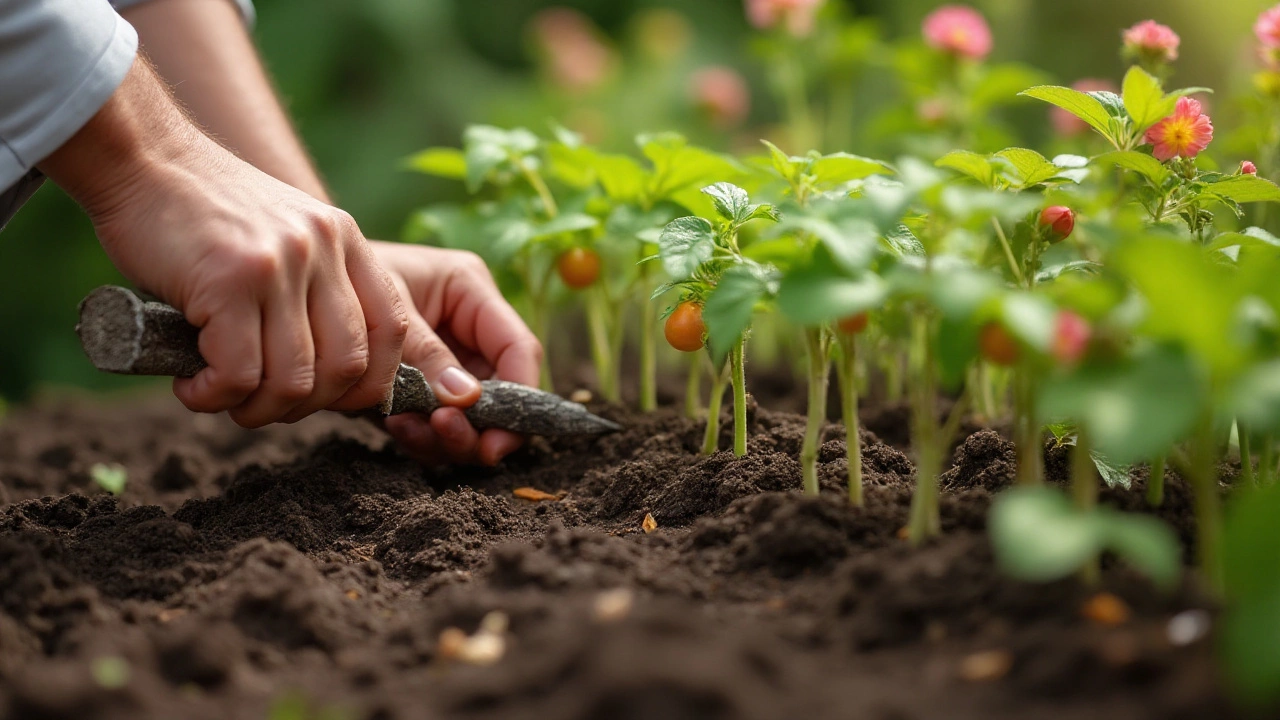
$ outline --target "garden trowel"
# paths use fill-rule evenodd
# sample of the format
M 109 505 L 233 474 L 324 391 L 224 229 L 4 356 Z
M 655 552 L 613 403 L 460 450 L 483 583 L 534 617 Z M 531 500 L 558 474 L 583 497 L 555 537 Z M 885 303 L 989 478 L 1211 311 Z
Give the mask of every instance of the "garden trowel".
M 86 354 L 97 369 L 120 374 L 183 377 L 191 377 L 207 366 L 198 349 L 198 329 L 188 323 L 179 311 L 163 303 L 146 301 L 123 287 L 105 286 L 92 291 L 80 304 L 77 331 Z M 481 400 L 463 412 L 476 429 L 499 428 L 523 434 L 549 436 L 592 435 L 620 431 L 620 425 L 590 413 L 584 406 L 534 388 L 500 380 L 483 380 Z M 402 364 L 395 379 L 392 396 L 371 411 L 384 416 L 412 412 L 431 413 L 442 405 L 419 369 Z

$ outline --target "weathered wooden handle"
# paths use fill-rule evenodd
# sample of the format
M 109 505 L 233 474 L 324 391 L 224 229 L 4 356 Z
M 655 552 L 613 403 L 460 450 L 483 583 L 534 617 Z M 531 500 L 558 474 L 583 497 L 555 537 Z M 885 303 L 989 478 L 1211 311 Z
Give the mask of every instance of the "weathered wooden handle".
M 97 369 L 117 374 L 192 377 L 207 366 L 198 348 L 199 330 L 188 323 L 179 311 L 163 303 L 145 301 L 126 288 L 106 286 L 94 290 L 82 301 L 77 332 L 86 355 Z M 464 412 L 476 429 L 499 428 L 523 434 L 551 436 L 599 434 L 621 430 L 621 426 L 591 413 L 583 406 L 535 388 L 499 380 L 483 380 L 481 400 Z M 442 405 L 419 369 L 402 364 L 398 370 L 391 397 L 375 410 L 384 415 L 416 412 L 431 413 Z

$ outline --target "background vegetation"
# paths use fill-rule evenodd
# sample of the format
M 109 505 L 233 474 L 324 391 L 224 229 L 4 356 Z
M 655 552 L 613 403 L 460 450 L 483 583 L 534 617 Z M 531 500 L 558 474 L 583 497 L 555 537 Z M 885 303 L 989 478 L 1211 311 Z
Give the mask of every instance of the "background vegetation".
M 396 238 L 412 208 L 462 193 L 458 185 L 402 171 L 402 158 L 423 147 L 458 144 L 463 125 L 478 122 L 545 128 L 552 117 L 593 128 L 605 145 L 623 146 L 637 130 L 681 129 L 703 144 L 728 149 L 767 135 L 778 114 L 766 89 L 768 73 L 751 49 L 740 0 L 485 0 L 476 3 L 457 0 L 258 0 L 259 20 L 255 32 L 268 65 L 320 167 L 341 202 L 373 237 Z M 1272 0 L 1231 0 L 1210 5 L 1201 0 L 971 0 L 990 20 L 997 39 L 993 59 L 1026 61 L 1064 84 L 1083 77 L 1119 78 L 1125 67 L 1117 55 L 1118 36 L 1098 28 L 1122 28 L 1149 17 L 1176 27 L 1183 40 L 1177 85 L 1218 87 L 1214 117 L 1233 113 L 1230 97 L 1247 89 L 1254 62 L 1250 28 L 1253 20 Z M 117 387 L 124 381 L 95 373 L 80 353 L 73 332 L 77 300 L 96 285 L 120 280 L 97 247 L 90 226 L 74 204 L 55 188 L 46 186 L 0 237 L 0 396 L 19 401 L 48 386 Z M 622 69 L 586 97 L 558 90 L 540 70 L 529 22 L 552 4 L 573 7 L 587 14 L 599 27 Z M 753 89 L 747 128 L 733 133 L 715 129 L 691 107 L 687 87 L 692 72 L 711 63 L 740 69 Z M 922 16 L 941 3 L 934 0 L 831 0 L 848 12 L 877 22 L 888 37 L 916 36 Z M 873 131 L 872 103 L 859 104 L 861 134 L 843 149 L 869 155 L 892 155 L 892 137 Z M 1008 117 L 1018 134 L 1036 141 L 1048 135 L 1045 106 L 1027 103 Z M 882 99 L 896 90 L 872 72 L 857 82 L 858 97 Z M 655 51 L 672 53 L 659 67 L 645 68 Z M 685 21 L 672 23 L 672 14 L 653 14 L 660 9 L 678 12 Z

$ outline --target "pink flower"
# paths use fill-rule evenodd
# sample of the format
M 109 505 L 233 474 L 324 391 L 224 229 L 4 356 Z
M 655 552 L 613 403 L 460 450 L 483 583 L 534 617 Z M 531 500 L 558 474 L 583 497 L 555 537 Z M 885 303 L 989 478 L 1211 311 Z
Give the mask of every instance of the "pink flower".
M 791 35 L 798 37 L 805 37 L 813 31 L 816 12 L 826 0 L 744 0 L 747 16 L 752 25 L 760 29 L 772 29 L 780 23 L 784 24 Z
M 1202 113 L 1201 103 L 1189 97 L 1182 97 L 1177 100 L 1175 114 L 1162 120 L 1148 130 L 1145 137 L 1146 141 L 1154 145 L 1153 152 L 1154 156 L 1163 162 L 1176 157 L 1194 158 L 1209 145 L 1213 138 L 1213 126 L 1210 118 Z
M 1157 64 L 1171 63 L 1178 58 L 1178 50 L 1180 43 L 1180 38 L 1172 29 L 1153 20 L 1147 20 L 1139 23 L 1123 32 L 1124 48 L 1126 55 Z
M 584 92 L 598 87 L 608 78 L 613 66 L 613 55 L 600 39 L 597 30 L 586 16 L 575 10 L 559 6 L 540 11 L 532 20 L 533 33 L 538 50 L 546 60 L 550 77 L 554 83 L 572 92 Z
M 981 60 L 991 52 L 993 43 L 990 29 L 982 15 L 971 7 L 960 5 L 948 5 L 939 8 L 928 15 L 923 21 L 922 30 L 926 43 L 935 49 L 960 56 Z
M 1064 137 L 1073 137 L 1088 131 L 1090 126 L 1074 115 L 1060 108 L 1053 106 L 1050 111 L 1050 119 L 1057 134 Z M 1073 89 L 1082 92 L 1105 91 L 1118 92 L 1116 85 L 1110 81 L 1102 79 L 1086 78 L 1078 81 L 1072 85 Z
M 1070 310 L 1060 310 L 1057 317 L 1052 349 L 1052 355 L 1060 363 L 1066 365 L 1075 365 L 1086 355 L 1093 334 L 1090 323 L 1078 314 Z
M 705 112 L 712 125 L 721 129 L 728 129 L 741 125 L 748 115 L 750 108 L 750 93 L 746 82 L 738 72 L 731 68 L 720 66 L 711 66 L 700 70 L 692 76 L 690 84 L 690 94 L 694 103 Z
M 1241 163 L 1239 173 L 1245 175 L 1257 175 L 1257 169 L 1255 164 L 1251 161 L 1246 160 Z
M 1260 44 L 1265 48 L 1280 48 L 1280 4 L 1260 14 L 1255 24 L 1254 30 Z

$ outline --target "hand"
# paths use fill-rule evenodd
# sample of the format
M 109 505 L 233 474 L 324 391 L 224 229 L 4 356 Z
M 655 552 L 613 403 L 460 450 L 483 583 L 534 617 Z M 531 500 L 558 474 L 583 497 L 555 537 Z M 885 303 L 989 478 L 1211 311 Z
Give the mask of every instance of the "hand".
M 416 413 L 388 417 L 384 425 L 405 452 L 424 462 L 476 462 L 493 466 L 521 446 L 521 436 L 493 428 L 477 434 L 461 410 L 477 402 L 482 392 L 476 378 L 496 378 L 531 385 L 538 383 L 542 351 L 540 343 L 501 294 L 483 261 L 473 253 L 376 241 L 369 244 L 399 290 L 409 315 L 409 328 L 402 361 L 422 370 L 444 406 L 427 417 Z
M 182 310 L 188 321 L 200 328 L 199 347 L 209 366 L 193 378 L 175 380 L 174 393 L 191 410 L 206 412 L 227 411 L 243 427 L 295 421 L 319 409 L 358 410 L 378 404 L 390 391 L 410 322 L 396 288 L 349 215 L 255 169 L 213 141 L 185 120 L 141 59 L 102 110 L 66 144 L 40 164 L 42 169 L 87 208 L 103 246 L 122 273 L 143 289 Z

